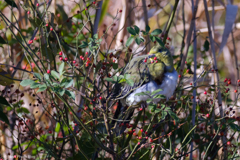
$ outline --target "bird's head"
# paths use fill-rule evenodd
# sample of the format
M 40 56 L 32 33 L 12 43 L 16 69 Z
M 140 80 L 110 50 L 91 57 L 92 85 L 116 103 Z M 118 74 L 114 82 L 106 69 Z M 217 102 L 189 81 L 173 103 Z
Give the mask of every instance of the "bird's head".
M 149 55 L 155 55 L 155 56 L 150 58 L 153 59 L 154 59 L 154 57 L 157 57 L 157 60 L 160 61 L 166 65 L 166 68 L 168 72 L 172 72 L 174 68 L 173 67 L 173 59 L 170 52 L 167 48 L 164 48 L 160 46 L 155 46 L 150 50 Z

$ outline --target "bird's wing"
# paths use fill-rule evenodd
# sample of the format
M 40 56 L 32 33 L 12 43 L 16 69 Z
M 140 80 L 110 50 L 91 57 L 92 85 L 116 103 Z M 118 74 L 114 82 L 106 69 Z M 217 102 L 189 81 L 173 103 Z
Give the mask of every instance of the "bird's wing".
M 127 65 L 124 69 L 123 74 L 127 74 L 130 75 L 129 78 L 133 83 L 135 85 L 131 86 L 126 82 L 124 83 L 120 83 L 115 86 L 115 96 L 113 96 L 117 99 L 121 99 L 124 98 L 134 91 L 136 89 L 147 83 L 151 80 L 153 79 L 153 80 L 157 79 L 161 80 L 161 78 L 164 72 L 164 65 L 163 63 L 159 61 L 158 63 L 152 64 L 150 59 L 147 59 L 147 62 L 144 62 L 145 59 L 149 57 L 149 55 L 145 55 L 143 56 L 139 56 L 132 59 Z M 151 73 L 151 71 L 156 70 L 154 69 L 159 69 L 159 72 L 155 71 Z

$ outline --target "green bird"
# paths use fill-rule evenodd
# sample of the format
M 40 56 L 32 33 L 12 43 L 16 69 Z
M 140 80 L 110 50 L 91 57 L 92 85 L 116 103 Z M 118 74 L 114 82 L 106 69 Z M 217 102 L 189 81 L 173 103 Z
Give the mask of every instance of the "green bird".
M 150 51 L 148 55 L 139 56 L 134 58 L 127 64 L 122 73 L 123 74 L 129 74 L 130 80 L 133 81 L 134 86 L 131 86 L 127 83 L 117 83 L 115 86 L 113 97 L 119 100 L 119 105 L 115 113 L 114 118 L 119 118 L 117 114 L 126 110 L 126 108 L 132 108 L 139 107 L 140 105 L 145 103 L 147 99 L 152 98 L 154 103 L 160 102 L 161 98 L 154 98 L 155 95 L 159 94 L 164 95 L 168 100 L 172 96 L 175 90 L 177 85 L 178 75 L 177 71 L 173 68 L 173 59 L 169 50 L 158 45 L 153 47 Z M 151 93 L 159 89 L 162 90 L 152 96 Z M 149 95 L 135 95 L 142 92 L 145 92 Z M 133 113 L 133 112 L 123 119 L 129 119 Z

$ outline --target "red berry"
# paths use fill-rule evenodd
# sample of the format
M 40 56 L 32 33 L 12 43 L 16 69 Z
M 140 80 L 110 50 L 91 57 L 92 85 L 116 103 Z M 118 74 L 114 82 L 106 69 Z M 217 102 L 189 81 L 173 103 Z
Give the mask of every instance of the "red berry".
M 154 57 L 154 60 L 157 60 L 157 57 Z
M 62 61 L 64 59 L 61 57 L 59 57 L 60 61 Z
M 14 154 L 14 158 L 17 158 L 16 154 L 15 156 Z
M 102 97 L 100 95 L 99 99 L 102 100 Z
M 76 68 L 78 65 L 79 64 L 75 64 Z
M 80 58 L 84 61 L 84 57 Z
M 36 36 L 34 39 L 35 40 L 37 40 Z
M 87 8 L 84 9 L 87 10 Z
M 53 132 L 49 130 L 48 133 L 52 134 L 51 133 Z
M 48 25 L 49 24 L 46 24 L 46 28 Z
M 139 140 L 143 139 L 141 138 L 143 137 L 138 137 Z
M 210 116 L 210 114 L 206 114 L 206 117 L 209 118 Z
M 30 14 L 30 11 L 28 11 L 27 14 Z
M 76 62 L 74 59 L 73 63 L 75 64 Z
M 231 84 L 231 81 L 228 81 L 228 84 Z
M 139 130 L 142 132 L 143 132 L 143 129 Z
M 31 44 L 33 43 L 33 40 L 29 40 L 28 43 Z
M 237 91 L 239 90 L 234 90 L 235 93 L 239 92 Z
M 144 61 L 146 64 L 147 60 L 147 59 L 145 59 Z
M 189 84 L 192 85 L 192 83 Z
M 140 142 L 138 142 L 138 145 L 140 145 Z
M 148 133 L 146 130 L 145 132 L 146 136 Z
M 154 63 L 153 59 L 151 62 L 152 63 Z
M 151 138 L 150 140 L 151 144 L 153 141 Z
M 85 112 L 88 108 L 89 107 L 84 107 Z
M 148 6 L 149 7 L 151 7 L 150 3 Z
M 86 55 L 88 55 L 88 52 L 85 52 Z
M 68 60 L 67 56 L 66 58 L 64 58 L 65 61 L 69 61 Z
M 53 31 L 53 28 L 50 28 L 50 31 Z
M 37 3 L 36 5 L 38 8 L 39 4 L 39 3 Z
M 204 90 L 204 94 L 207 94 L 206 90 L 205 92 Z
M 138 109 L 141 111 L 144 109 L 142 108 Z
M 96 4 L 95 0 L 94 2 L 91 3 Z
M 169 37 L 167 37 L 167 40 L 171 41 L 171 38 Z
M 157 59 L 155 62 L 156 63 L 158 63 Z
M 61 52 L 60 50 L 59 55 L 62 56 L 62 51 Z
M 113 63 L 115 63 L 115 59 L 113 59 Z
M 122 11 L 123 10 L 119 10 L 120 14 Z
M 231 144 L 230 140 L 229 142 L 228 140 L 227 145 L 229 145 L 230 147 Z
M 189 69 L 187 69 L 186 72 L 187 74 L 189 71 Z
M 237 82 L 239 83 L 240 82 L 240 78 Z
M 178 75 L 179 78 L 181 78 L 181 75 Z
M 187 61 L 185 61 L 185 64 L 187 64 Z
M 47 70 L 47 73 L 50 74 L 50 70 Z

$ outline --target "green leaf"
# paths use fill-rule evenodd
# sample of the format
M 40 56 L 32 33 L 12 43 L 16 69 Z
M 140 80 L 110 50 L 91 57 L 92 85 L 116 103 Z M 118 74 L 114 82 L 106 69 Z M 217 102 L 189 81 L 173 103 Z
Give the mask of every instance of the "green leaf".
M 166 115 L 167 117 L 167 112 L 166 111 L 162 111 L 161 114 L 162 114 L 161 118 L 162 120 L 165 119 Z
M 131 86 L 134 86 L 134 81 L 130 79 L 128 79 L 127 81 L 126 79 L 126 83 Z
M 230 123 L 229 125 L 232 130 L 236 131 L 240 131 L 240 127 L 237 125 L 233 123 Z
M 139 34 L 140 29 L 135 25 L 134 26 L 134 27 L 136 34 Z
M 141 40 L 139 37 L 136 37 L 135 42 L 139 45 L 140 45 L 142 41 Z
M 59 74 L 62 75 L 63 73 L 65 63 L 63 61 L 62 63 L 59 67 Z
M 26 80 L 22 80 L 20 84 L 22 86 L 26 86 L 31 85 L 36 82 L 32 81 L 34 80 L 28 79 L 24 79 Z
M 1 120 L 6 123 L 9 124 L 9 121 L 5 113 L 3 113 L 3 112 L 0 108 L 0 120 Z M 1 105 L 0 107 L 1 109 Z
M 5 40 L 0 36 L 0 44 L 7 44 Z
M 16 4 L 13 0 L 5 0 L 5 2 L 9 5 L 13 7 L 18 8 Z
M 18 113 L 24 113 L 29 114 L 30 113 L 28 109 L 23 107 L 19 107 L 21 108 L 17 108 L 16 111 Z
M 144 34 L 142 35 L 148 35 L 148 33 L 144 31 L 140 31 Z
M 60 94 L 62 97 L 64 95 L 65 91 L 64 89 L 60 89 L 59 95 Z
M 149 95 L 150 92 L 148 91 L 144 92 L 142 92 L 134 94 L 137 96 L 145 95 Z
M 150 40 L 153 42 L 155 42 L 156 39 L 155 36 L 150 35 Z
M 155 36 L 160 34 L 161 32 L 162 34 L 162 30 L 160 29 L 155 29 L 155 30 L 151 32 L 151 35 Z
M 179 122 L 179 119 L 175 113 L 169 110 L 168 111 L 169 115 L 177 122 Z
M 134 29 L 130 27 L 127 27 L 127 31 L 132 35 L 136 35 L 136 33 Z
M 0 104 L 8 106 L 10 106 L 6 99 L 4 97 L 0 96 Z
M 56 71 L 52 70 L 51 73 L 51 75 L 55 78 L 59 79 L 60 77 L 58 73 Z
M 157 95 L 156 95 L 152 98 L 158 98 L 163 99 L 167 98 L 163 95 L 159 94 Z
M 118 63 L 113 63 L 113 69 L 117 69 L 118 67 Z
M 96 39 L 98 39 L 98 34 L 94 34 L 93 38 Z
M 79 45 L 79 48 L 86 48 L 88 45 L 88 43 L 84 41 L 83 40 L 81 45 Z
M 134 41 L 134 37 L 132 36 L 131 36 L 127 39 L 126 43 L 126 47 L 129 47 L 132 43 Z
M 45 73 L 44 76 L 45 79 L 48 80 L 49 80 L 49 74 Z
M 208 40 L 205 40 L 204 46 L 204 50 L 207 51 L 209 50 L 209 46 L 210 44 Z
M 159 37 L 155 37 L 157 42 L 163 47 L 164 47 L 164 43 L 162 41 Z
M 60 123 L 58 121 L 55 128 L 55 132 L 57 132 L 57 134 L 60 130 Z
M 75 96 L 74 92 L 67 90 L 65 90 L 65 92 L 68 96 L 74 100 L 75 100 Z
M 73 79 L 71 79 L 67 81 L 64 86 L 66 88 L 70 88 L 68 87 L 72 86 L 73 82 Z
M 42 77 L 41 76 L 39 73 L 34 73 L 34 76 L 40 80 L 41 80 Z
M 112 83 L 116 83 L 116 81 L 111 78 L 105 78 L 104 80 Z
M 150 29 L 150 28 L 147 24 L 146 26 L 146 32 L 149 33 Z
M 38 86 L 42 84 L 39 83 L 33 82 L 35 83 L 32 83 L 30 87 L 32 89 L 40 87 Z
M 44 91 L 48 88 L 47 87 L 44 83 L 43 85 L 40 85 L 38 90 L 37 93 L 40 92 Z
M 159 92 L 163 90 L 162 89 L 158 89 L 154 91 L 150 94 L 153 95 L 154 95 Z

